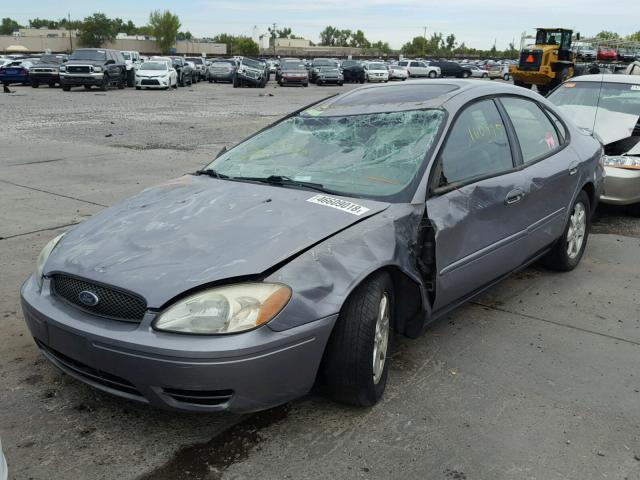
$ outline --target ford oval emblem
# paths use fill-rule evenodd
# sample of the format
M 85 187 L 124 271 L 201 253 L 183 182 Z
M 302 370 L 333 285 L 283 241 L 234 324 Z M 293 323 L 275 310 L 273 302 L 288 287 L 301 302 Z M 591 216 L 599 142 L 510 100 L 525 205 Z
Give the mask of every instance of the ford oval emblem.
M 99 297 L 94 293 L 90 291 L 85 290 L 78 293 L 78 298 L 81 303 L 87 306 L 96 306 L 99 302 Z

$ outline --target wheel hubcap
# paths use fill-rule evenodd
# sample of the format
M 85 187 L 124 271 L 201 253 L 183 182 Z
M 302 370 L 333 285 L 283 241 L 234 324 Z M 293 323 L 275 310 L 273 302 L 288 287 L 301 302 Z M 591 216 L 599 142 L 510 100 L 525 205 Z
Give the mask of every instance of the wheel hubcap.
M 390 312 L 389 297 L 385 291 L 380 301 L 375 330 L 374 346 L 373 353 L 373 378 L 374 384 L 378 384 L 383 374 L 387 354 L 389 334 Z
M 572 259 L 576 257 L 581 250 L 583 244 L 586 231 L 586 211 L 584 205 L 580 202 L 575 205 L 572 215 L 570 216 L 569 227 L 567 234 L 567 255 Z

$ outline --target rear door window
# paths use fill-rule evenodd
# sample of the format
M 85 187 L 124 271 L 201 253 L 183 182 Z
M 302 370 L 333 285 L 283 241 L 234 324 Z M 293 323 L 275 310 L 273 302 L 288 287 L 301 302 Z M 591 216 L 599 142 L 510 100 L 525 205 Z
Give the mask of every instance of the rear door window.
M 468 182 L 475 178 L 490 176 L 506 172 L 513 168 L 513 161 L 508 137 L 500 114 L 493 100 L 485 100 L 473 104 L 465 109 L 457 119 L 451 130 L 445 146 L 440 156 L 441 173 L 438 182 L 438 186 L 445 186 L 450 184 Z
M 524 163 L 530 163 L 550 154 L 560 148 L 561 144 L 558 134 L 555 127 L 537 104 L 529 100 L 512 97 L 507 97 L 500 100 L 510 118 L 516 132 L 522 153 Z

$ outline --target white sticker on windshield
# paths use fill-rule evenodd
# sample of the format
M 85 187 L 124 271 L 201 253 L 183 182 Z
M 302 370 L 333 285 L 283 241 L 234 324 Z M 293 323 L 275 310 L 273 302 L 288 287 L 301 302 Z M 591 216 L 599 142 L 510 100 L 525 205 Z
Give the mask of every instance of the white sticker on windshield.
M 640 90 L 640 85 L 631 85 L 631 90 Z
M 306 200 L 309 202 L 334 208 L 354 215 L 359 216 L 369 211 L 370 209 L 360 205 L 344 200 L 324 195 L 316 195 Z

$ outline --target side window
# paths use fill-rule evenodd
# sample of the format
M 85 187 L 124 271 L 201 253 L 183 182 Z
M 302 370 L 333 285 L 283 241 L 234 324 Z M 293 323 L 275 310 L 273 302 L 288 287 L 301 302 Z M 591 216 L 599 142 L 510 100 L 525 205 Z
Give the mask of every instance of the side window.
M 426 68 L 426 65 L 422 62 L 416 62 L 416 65 L 417 67 Z
M 511 120 L 515 129 L 521 148 L 524 163 L 529 163 L 559 148 L 561 144 L 556 129 L 548 118 L 536 103 L 528 100 L 510 97 L 500 99 Z
M 560 144 L 564 144 L 568 136 L 565 125 L 560 120 L 553 112 L 546 108 L 545 110 L 551 118 L 555 125 L 560 138 Z
M 496 174 L 507 171 L 513 168 L 513 162 L 509 142 L 502 119 L 496 106 L 492 100 L 484 100 L 467 107 L 458 118 L 452 128 L 446 144 L 440 156 L 442 171 L 439 186 L 463 181 L 482 176 Z

